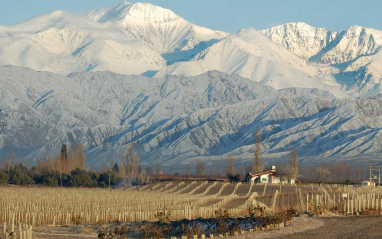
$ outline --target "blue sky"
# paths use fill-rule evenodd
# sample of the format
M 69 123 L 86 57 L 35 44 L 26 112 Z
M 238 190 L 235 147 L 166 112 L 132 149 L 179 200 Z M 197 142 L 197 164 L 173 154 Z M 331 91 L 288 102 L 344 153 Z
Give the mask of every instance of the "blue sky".
M 382 0 L 325 0 L 143 0 L 140 2 L 149 2 L 172 10 L 182 17 L 196 24 L 217 30 L 221 30 L 229 32 L 235 32 L 243 28 L 265 29 L 270 27 L 288 22 L 297 21 L 301 21 L 317 27 L 324 27 L 330 30 L 336 31 L 349 28 L 352 25 L 359 25 L 378 29 L 382 30 Z M 82 14 L 92 10 L 107 6 L 111 6 L 120 2 L 119 0 L 0 0 L 1 5 L 0 12 L 0 25 L 10 25 L 18 23 L 35 16 L 50 12 L 56 10 L 63 10 L 78 14 Z

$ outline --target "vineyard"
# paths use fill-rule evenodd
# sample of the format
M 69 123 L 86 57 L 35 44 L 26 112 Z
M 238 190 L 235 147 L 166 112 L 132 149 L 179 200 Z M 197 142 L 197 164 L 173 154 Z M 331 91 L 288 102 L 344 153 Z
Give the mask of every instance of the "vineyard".
M 226 209 L 231 216 L 247 216 L 249 206 L 264 207 L 269 212 L 276 212 L 292 208 L 297 211 L 314 211 L 319 207 L 334 208 L 338 211 L 354 213 L 371 208 L 380 209 L 382 205 L 382 200 L 379 193 L 382 191 L 377 188 L 356 188 L 351 186 L 335 185 L 300 185 L 263 185 L 243 183 L 203 182 L 169 182 L 129 188 L 112 190 L 105 189 L 69 188 L 39 188 L 27 187 L 23 188 L 9 187 L 0 187 L 0 222 L 8 224 L 51 225 L 99 224 L 111 222 L 129 222 L 152 221 L 156 220 L 155 216 L 157 212 L 171 211 L 172 219 L 176 220 L 214 217 L 215 210 Z

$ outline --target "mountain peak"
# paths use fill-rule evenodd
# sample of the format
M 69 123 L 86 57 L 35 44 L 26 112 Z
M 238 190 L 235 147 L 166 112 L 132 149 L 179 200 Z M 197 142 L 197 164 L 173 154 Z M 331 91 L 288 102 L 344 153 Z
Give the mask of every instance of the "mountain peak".
M 175 21 L 180 19 L 180 17 L 170 10 L 154 5 L 147 3 L 135 3 L 130 7 L 129 11 L 129 15 L 133 17 L 141 20 L 153 22 L 157 23 L 161 23 Z
M 279 30 L 284 31 L 313 31 L 322 30 L 327 31 L 325 30 L 327 29 L 314 27 L 304 22 L 291 22 L 287 23 L 273 27 L 269 29 L 263 30 L 264 31 L 269 31 L 273 30 L 275 31 Z
M 130 17 L 144 21 L 154 23 L 163 23 L 175 21 L 181 19 L 180 17 L 170 10 L 148 3 L 131 3 L 124 1 L 110 8 L 106 8 L 90 13 L 90 17 L 94 20 L 99 22 L 116 21 L 122 21 L 128 17 Z
M 317 54 L 335 39 L 337 33 L 333 32 L 330 32 L 323 28 L 317 28 L 303 22 L 291 22 L 285 24 L 273 27 L 269 29 L 263 30 L 261 32 L 273 41 L 283 46 L 290 51 L 302 58 L 306 60 L 313 56 Z

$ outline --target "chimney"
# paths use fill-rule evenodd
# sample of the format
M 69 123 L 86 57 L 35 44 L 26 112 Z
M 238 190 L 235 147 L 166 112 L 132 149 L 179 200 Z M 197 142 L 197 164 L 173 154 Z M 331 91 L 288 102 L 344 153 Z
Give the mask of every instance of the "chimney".
M 272 171 L 276 171 L 276 166 L 272 166 Z

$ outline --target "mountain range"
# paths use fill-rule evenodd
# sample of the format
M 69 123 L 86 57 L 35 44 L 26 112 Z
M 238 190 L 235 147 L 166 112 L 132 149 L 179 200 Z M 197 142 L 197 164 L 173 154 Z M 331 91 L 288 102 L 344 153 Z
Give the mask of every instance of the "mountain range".
M 59 152 L 62 143 L 81 142 L 85 147 L 89 164 L 98 165 L 106 158 L 118 161 L 121 153 L 132 143 L 145 164 L 155 161 L 174 168 L 193 163 L 195 159 L 208 159 L 209 163 L 224 160 L 229 153 L 242 160 L 252 158 L 255 128 L 261 128 L 263 155 L 269 158 L 286 158 L 290 145 L 296 145 L 302 158 L 338 158 L 380 154 L 382 141 L 380 133 L 382 106 L 381 94 L 382 64 L 382 31 L 358 26 L 337 33 L 299 22 L 289 23 L 264 30 L 245 29 L 232 33 L 211 30 L 191 23 L 167 9 L 149 4 L 122 2 L 115 6 L 94 11 L 82 17 L 59 11 L 36 17 L 14 26 L 0 26 L 0 82 L 0 155 L 4 156 L 11 150 L 15 150 L 19 159 L 32 163 Z

